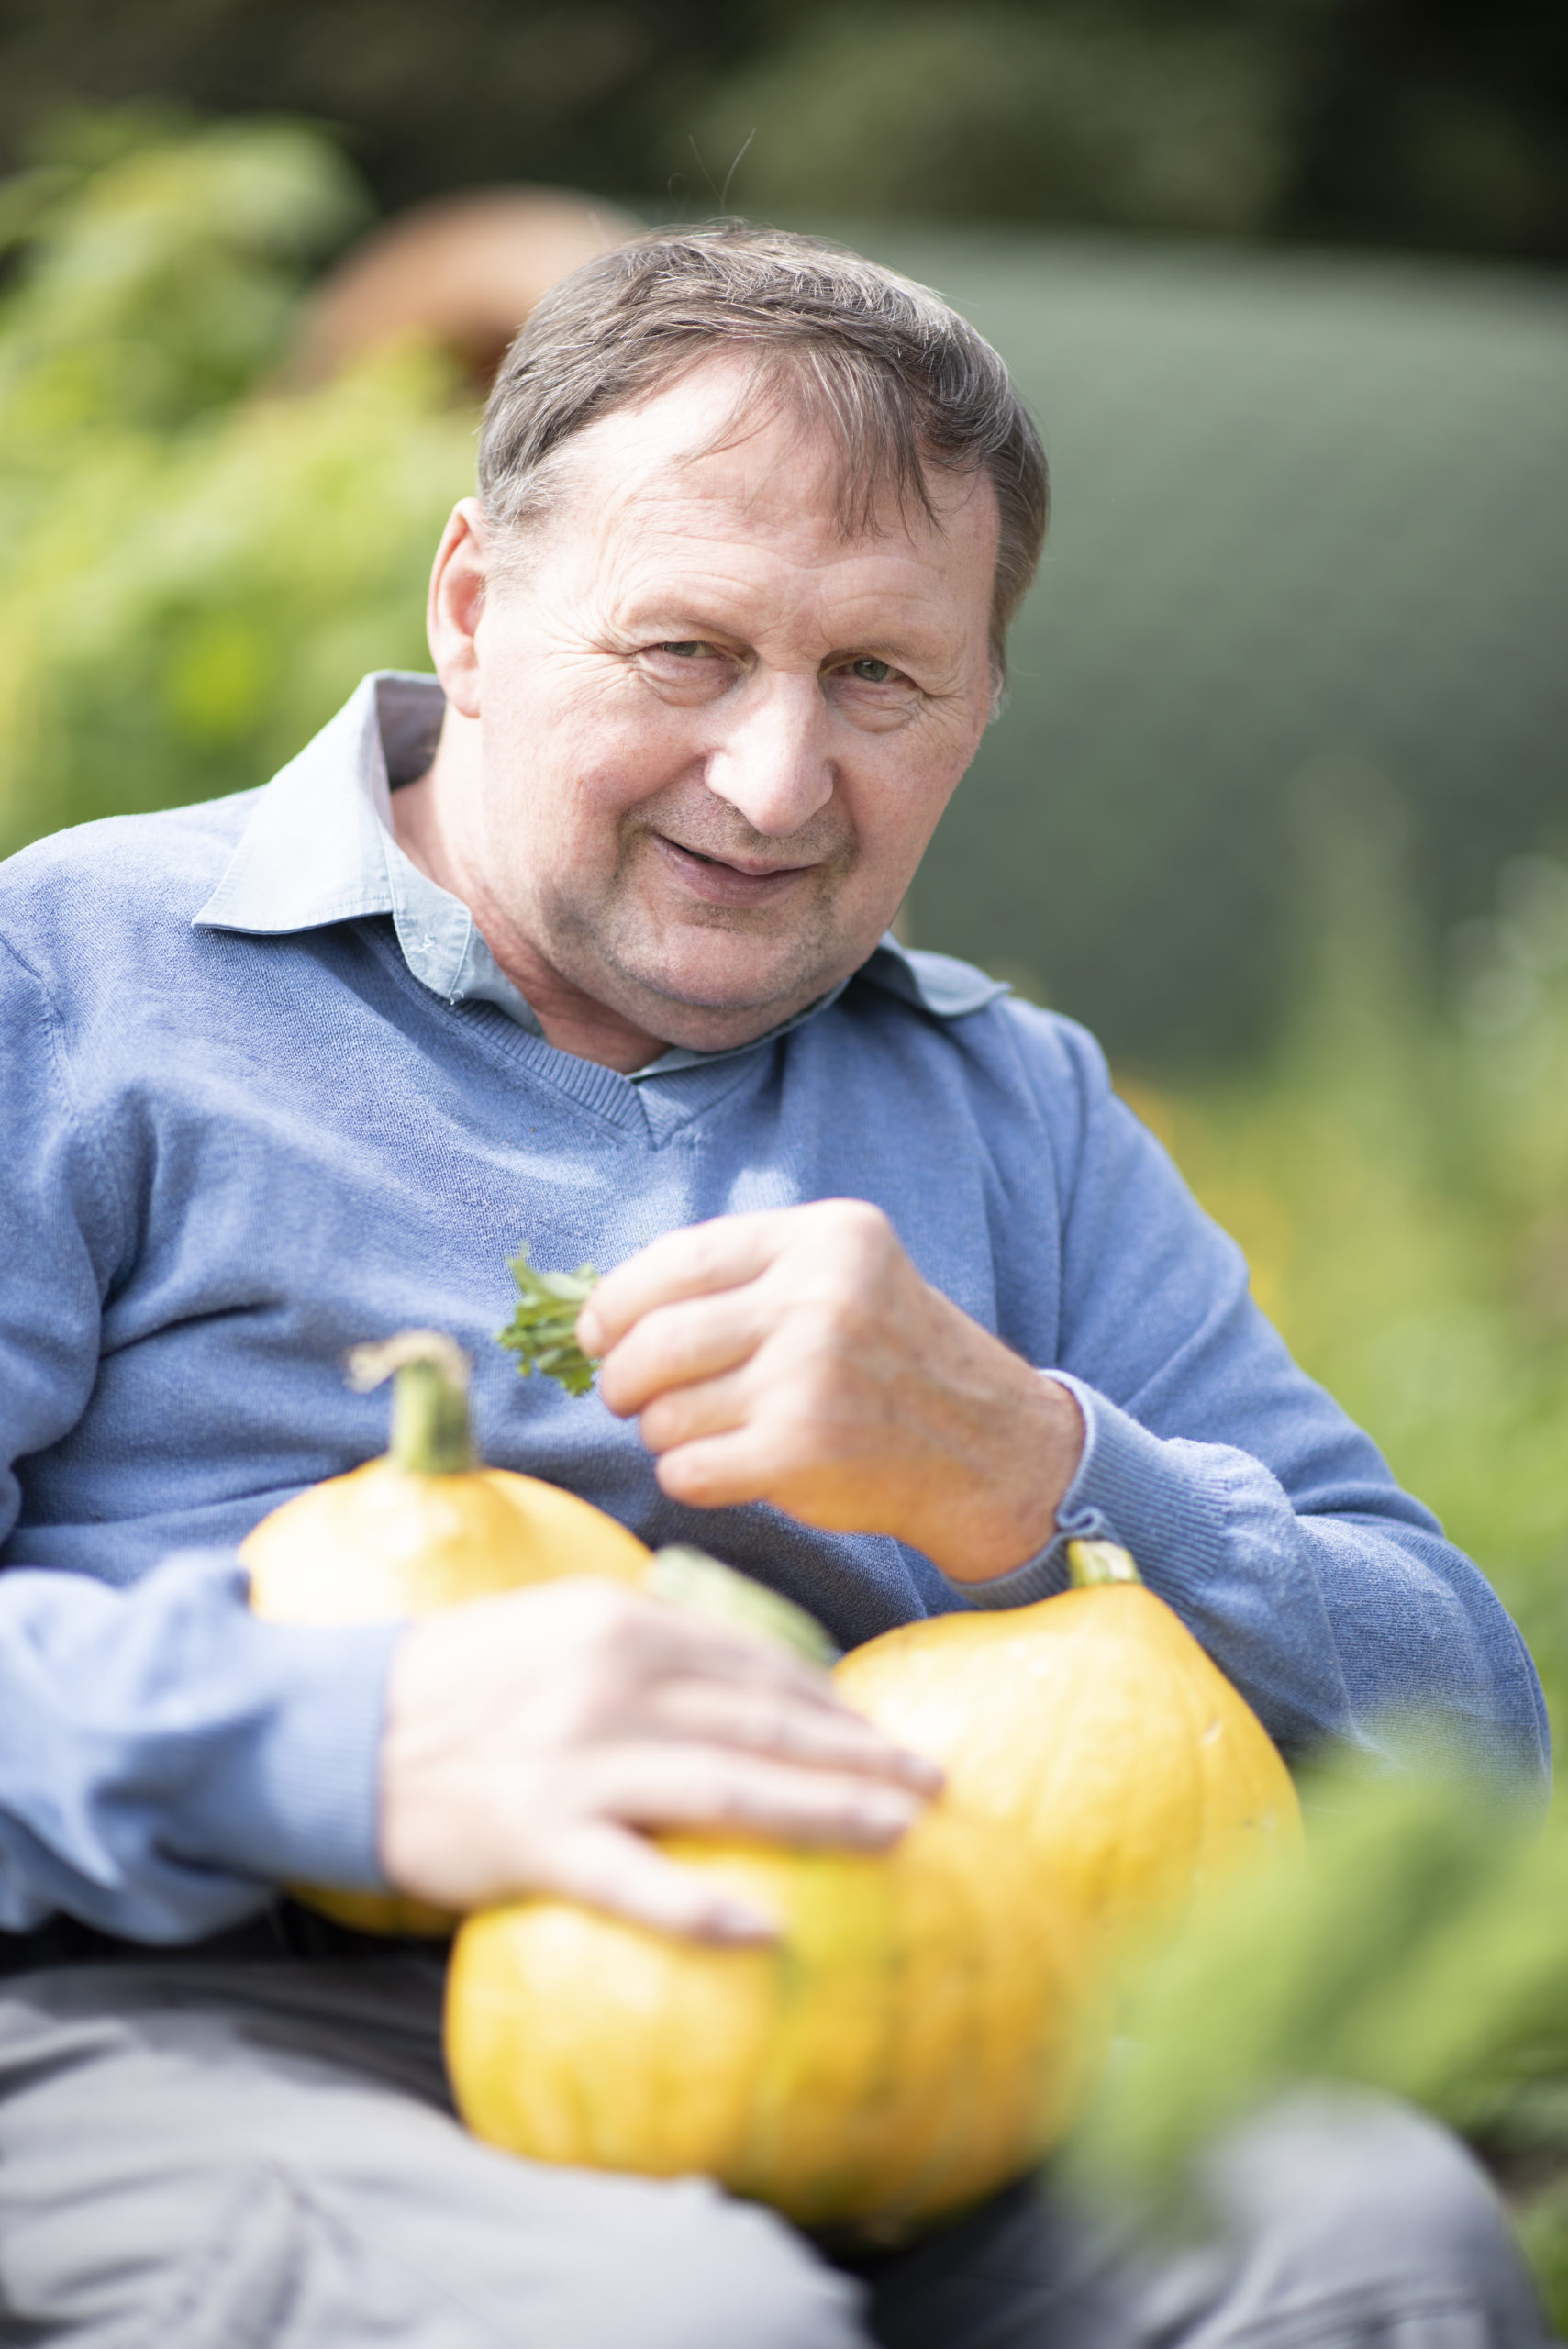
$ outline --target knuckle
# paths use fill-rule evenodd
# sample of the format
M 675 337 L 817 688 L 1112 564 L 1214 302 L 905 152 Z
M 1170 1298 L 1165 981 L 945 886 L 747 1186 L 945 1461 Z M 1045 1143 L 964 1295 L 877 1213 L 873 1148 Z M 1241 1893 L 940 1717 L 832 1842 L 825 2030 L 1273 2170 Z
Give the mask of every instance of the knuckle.
M 584 1670 L 617 1685 L 633 1675 L 644 1653 L 649 1630 L 649 1602 L 633 1590 L 599 1575 L 568 1577 L 560 1586 L 570 1634 L 570 1644 Z
M 660 1395 L 642 1408 L 639 1418 L 639 1431 L 645 1447 L 655 1453 L 665 1452 L 682 1442 L 689 1429 L 693 1414 L 689 1399 L 682 1391 Z
M 740 1827 L 773 1828 L 789 1824 L 794 1808 L 784 1800 L 770 1774 L 760 1764 L 728 1776 L 714 1789 L 714 1822 Z
M 850 1262 L 867 1266 L 877 1266 L 898 1251 L 898 1242 L 886 1211 L 869 1201 L 851 1199 L 833 1203 L 834 1218 L 832 1228 L 836 1239 Z
M 626 1348 L 630 1341 L 625 1341 L 602 1358 L 597 1372 L 598 1388 L 601 1399 L 613 1413 L 621 1414 L 631 1399 L 635 1387 L 635 1366 L 626 1359 Z
M 571 1594 L 570 1603 L 581 1631 L 590 1642 L 612 1641 L 623 1635 L 630 1614 L 630 1594 L 619 1585 L 595 1575 L 567 1580 L 561 1587 Z
M 670 1497 L 700 1507 L 712 1505 L 724 1496 L 720 1467 L 696 1450 L 666 1450 L 660 1456 L 657 1474 L 661 1487 Z

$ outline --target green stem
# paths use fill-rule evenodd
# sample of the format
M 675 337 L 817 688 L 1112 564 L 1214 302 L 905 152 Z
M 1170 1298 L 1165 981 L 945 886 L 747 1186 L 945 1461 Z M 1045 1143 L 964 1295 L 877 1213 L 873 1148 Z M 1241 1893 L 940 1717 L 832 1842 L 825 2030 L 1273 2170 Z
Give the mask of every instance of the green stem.
M 349 1358 L 349 1380 L 361 1392 L 394 1377 L 393 1422 L 388 1458 L 404 1473 L 419 1475 L 461 1475 L 475 1467 L 468 1408 L 469 1359 L 450 1337 L 436 1331 L 405 1331 L 382 1344 L 356 1347 Z
M 416 1361 L 400 1367 L 395 1375 L 392 1434 L 388 1456 L 405 1473 L 426 1475 L 463 1474 L 474 1467 L 466 1388 L 454 1386 L 440 1365 L 431 1361 Z
M 1066 1556 L 1072 1587 L 1085 1588 L 1119 1584 L 1141 1585 L 1142 1578 L 1130 1553 L 1120 1546 L 1104 1540 L 1079 1539 L 1068 1542 Z

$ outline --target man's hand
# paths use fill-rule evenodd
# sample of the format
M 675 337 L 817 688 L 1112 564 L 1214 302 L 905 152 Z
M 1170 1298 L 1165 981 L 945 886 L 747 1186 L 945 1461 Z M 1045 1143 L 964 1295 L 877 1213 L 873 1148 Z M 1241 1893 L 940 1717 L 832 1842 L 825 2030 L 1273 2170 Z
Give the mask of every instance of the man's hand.
M 863 1202 L 839 1200 L 718 1219 L 664 1236 L 602 1280 L 577 1322 L 580 1343 L 600 1360 L 599 1392 L 613 1412 L 639 1416 L 643 1441 L 659 1457 L 659 1484 L 673 1498 L 702 1508 L 767 1500 L 813 1526 L 892 1534 L 920 1549 L 955 1580 L 987 1581 L 1021 1564 L 1047 1542 L 1082 1452 L 1083 1420 L 1070 1391 L 1037 1372 L 918 1276 L 884 1214 Z
M 722 1943 L 766 1940 L 773 1922 L 667 1859 L 637 1829 L 673 1826 L 731 1830 L 795 1842 L 880 1849 L 893 1843 L 940 1783 L 940 1770 L 899 1750 L 839 1701 L 826 1675 L 785 1652 L 602 1580 L 573 1578 L 453 1609 L 410 1626 L 394 1651 L 382 1758 L 381 1855 L 388 1879 L 400 1892 L 458 1910 L 529 1891 L 562 1893 L 662 1929 Z

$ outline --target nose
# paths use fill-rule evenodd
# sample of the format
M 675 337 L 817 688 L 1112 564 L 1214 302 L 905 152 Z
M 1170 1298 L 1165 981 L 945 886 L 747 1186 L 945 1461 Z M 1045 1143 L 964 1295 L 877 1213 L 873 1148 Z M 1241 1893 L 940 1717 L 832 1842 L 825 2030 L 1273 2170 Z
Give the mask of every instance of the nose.
M 826 740 L 828 715 L 817 679 L 773 673 L 755 679 L 731 707 L 724 730 L 711 750 L 705 779 L 709 789 L 737 810 L 755 832 L 784 840 L 800 831 L 832 796 L 836 779 Z

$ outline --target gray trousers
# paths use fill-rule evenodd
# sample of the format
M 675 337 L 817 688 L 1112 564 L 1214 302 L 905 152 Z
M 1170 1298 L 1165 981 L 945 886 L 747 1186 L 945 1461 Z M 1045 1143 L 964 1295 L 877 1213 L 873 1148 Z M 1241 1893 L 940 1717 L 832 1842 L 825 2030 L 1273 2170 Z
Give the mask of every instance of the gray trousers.
M 1211 2165 L 1215 2236 L 1203 2249 L 1155 2255 L 1086 2223 L 1047 2182 L 1024 2185 L 905 2251 L 849 2259 L 696 2181 L 665 2184 L 525 2165 L 472 2141 L 452 2118 L 439 2055 L 440 1963 L 404 1950 L 375 1957 L 265 1960 L 174 1955 L 55 1968 L 0 1980 L 0 2343 L 77 2349 L 1291 2349 L 1377 2342 L 1385 2349 L 1538 2349 L 1546 2331 L 1488 2184 L 1457 2143 L 1408 2110 L 1347 2096 L 1296 2101 L 1218 2152 Z

